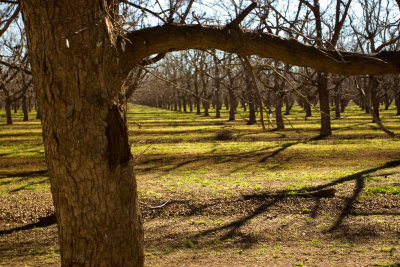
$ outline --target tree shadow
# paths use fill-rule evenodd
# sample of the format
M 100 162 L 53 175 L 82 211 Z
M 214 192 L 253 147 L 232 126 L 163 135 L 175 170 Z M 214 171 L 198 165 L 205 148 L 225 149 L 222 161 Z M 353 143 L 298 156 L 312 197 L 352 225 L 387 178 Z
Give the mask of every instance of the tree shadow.
M 39 228 L 46 227 L 52 225 L 56 223 L 56 217 L 54 213 L 48 216 L 39 218 L 39 221 L 35 223 L 28 224 L 23 226 L 17 227 L 7 230 L 1 230 L 0 232 L 0 236 L 5 235 L 12 234 L 12 233 L 26 230 L 30 230 L 35 228 Z
M 44 180 L 35 182 L 31 182 L 15 189 L 9 191 L 9 193 L 15 193 L 25 189 L 31 186 L 42 184 L 48 182 L 49 179 L 47 178 Z
M 298 142 L 287 143 L 283 145 L 279 148 L 272 152 L 271 154 L 264 157 L 259 161 L 261 163 L 266 161 L 267 159 L 275 157 L 275 156 L 289 148 L 293 146 L 302 143 L 306 143 L 304 142 L 296 141 Z
M 345 200 L 345 204 L 335 222 L 330 228 L 328 232 L 334 231 L 340 228 L 344 219 L 348 216 L 354 214 L 353 209 L 355 201 L 356 201 L 365 185 L 364 178 L 365 180 L 365 175 L 384 169 L 400 166 L 400 160 L 394 160 L 396 161 L 391 161 L 381 166 L 361 171 L 351 175 L 346 176 L 320 186 L 310 187 L 302 189 L 301 192 L 293 194 L 293 191 L 288 190 L 284 190 L 274 194 L 270 192 L 248 195 L 244 196 L 246 200 L 251 199 L 263 199 L 268 200 L 256 208 L 249 214 L 226 225 L 221 226 L 206 230 L 195 235 L 195 240 L 205 235 L 212 234 L 225 230 L 229 230 L 223 237 L 222 239 L 226 239 L 231 237 L 236 233 L 239 228 L 254 218 L 267 211 L 271 207 L 281 201 L 289 197 L 304 196 L 309 196 L 314 198 L 316 202 L 315 206 L 311 212 L 311 216 L 316 217 L 320 204 L 320 198 L 329 197 L 331 196 L 318 196 L 318 194 L 314 195 L 312 193 L 327 189 L 333 186 L 350 181 L 355 181 L 355 187 L 351 196 Z M 207 205 L 201 207 L 197 207 L 197 209 L 205 208 Z M 189 214 L 194 214 L 194 211 Z
M 33 177 L 44 176 L 48 175 L 48 170 L 40 170 L 36 171 L 28 171 L 13 173 L 4 172 L 0 173 L 0 179 L 10 178 L 19 177 Z

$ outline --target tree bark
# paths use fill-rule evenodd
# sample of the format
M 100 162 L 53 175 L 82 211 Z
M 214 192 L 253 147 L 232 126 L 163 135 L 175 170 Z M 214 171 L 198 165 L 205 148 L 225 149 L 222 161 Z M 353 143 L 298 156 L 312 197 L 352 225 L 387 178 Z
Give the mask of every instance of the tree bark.
M 246 88 L 248 104 L 249 112 L 249 119 L 247 123 L 247 125 L 257 124 L 256 123 L 256 116 L 255 112 L 256 99 L 255 94 L 252 83 L 251 82 L 249 75 L 247 75 L 246 78 Z
M 26 101 L 26 97 L 24 94 L 22 97 L 22 105 L 23 117 L 23 121 L 28 121 L 28 110 Z
M 400 91 L 398 90 L 396 90 L 395 93 L 395 100 L 396 112 L 397 110 L 396 115 L 400 115 Z
M 7 124 L 10 125 L 14 122 L 12 122 L 11 107 L 11 101 L 10 97 L 6 96 L 5 103 L 5 108 L 6 114 Z
M 285 115 L 290 115 L 290 111 L 293 106 L 293 103 L 295 102 L 291 102 L 290 95 L 288 94 L 286 94 L 284 98 L 285 106 Z
M 372 76 L 370 76 L 369 79 L 369 87 L 370 97 L 371 105 L 370 103 L 371 108 L 371 112 L 374 112 L 373 121 L 374 122 L 378 122 L 375 120 L 380 120 L 379 107 L 379 100 L 377 94 L 377 92 L 378 82 L 376 78 Z
M 235 115 L 238 104 L 238 102 L 234 94 L 234 93 L 233 89 L 229 88 L 228 91 L 230 105 L 229 114 L 229 121 L 234 121 L 235 119 Z
M 311 97 L 309 96 L 307 97 L 308 103 L 307 101 L 304 101 L 304 109 L 306 113 L 305 118 L 310 117 L 312 116 L 312 112 L 310 103 L 309 102 L 310 100 L 311 102 Z
M 329 92 L 327 88 L 327 79 L 326 74 L 320 73 L 319 71 L 318 76 L 318 92 L 320 105 L 321 115 L 321 121 L 320 136 L 324 137 L 328 136 L 332 134 L 330 118 Z
M 275 94 L 276 98 L 275 110 L 275 114 L 277 127 L 278 130 L 282 130 L 285 128 L 282 114 L 283 98 L 282 94 L 278 92 L 278 93 Z
M 104 1 L 86 1 L 82 0 L 48 1 L 21 1 L 28 42 L 29 52 L 36 93 L 42 115 L 43 139 L 58 227 L 62 266 L 144 266 L 143 245 L 143 232 L 140 218 L 132 156 L 130 152 L 125 114 L 125 99 L 123 89 L 123 81 L 127 74 L 127 66 L 121 66 L 117 49 L 118 43 L 112 23 L 110 6 Z
M 341 117 L 341 109 L 340 107 L 341 101 L 340 102 L 341 98 L 340 90 L 337 88 L 336 87 L 335 94 L 335 99 L 334 97 L 335 103 L 335 119 L 340 119 Z

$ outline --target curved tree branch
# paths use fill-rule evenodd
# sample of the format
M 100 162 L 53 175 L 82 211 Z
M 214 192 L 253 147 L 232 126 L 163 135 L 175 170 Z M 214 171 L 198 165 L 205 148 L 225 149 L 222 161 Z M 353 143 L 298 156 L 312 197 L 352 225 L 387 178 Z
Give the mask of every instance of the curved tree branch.
M 376 75 L 381 74 L 400 73 L 400 51 L 385 51 L 375 54 L 365 54 L 350 52 L 321 49 L 301 43 L 296 40 L 283 38 L 270 34 L 246 30 L 231 29 L 215 26 L 189 25 L 168 24 L 168 25 L 147 28 L 129 33 L 127 37 L 131 42 L 126 45 L 125 55 L 123 59 L 123 63 L 133 66 L 145 58 L 158 53 L 164 53 L 189 49 L 197 49 L 201 50 L 212 49 L 217 49 L 243 55 L 254 55 L 266 58 L 272 58 L 293 65 L 310 67 L 321 71 L 347 75 L 356 75 L 369 74 Z

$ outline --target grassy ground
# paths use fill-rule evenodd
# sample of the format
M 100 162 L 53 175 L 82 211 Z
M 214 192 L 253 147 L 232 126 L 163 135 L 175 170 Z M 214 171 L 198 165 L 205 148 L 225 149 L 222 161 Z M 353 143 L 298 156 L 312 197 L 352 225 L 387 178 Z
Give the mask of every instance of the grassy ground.
M 351 105 L 341 119 L 332 121 L 334 136 L 321 140 L 317 138 L 319 125 L 318 116 L 306 119 L 297 106 L 288 117 L 286 130 L 262 132 L 259 125 L 247 126 L 242 119 L 243 111 L 235 122 L 226 122 L 227 115 L 224 111 L 221 119 L 168 111 L 139 106 L 131 107 L 128 116 L 132 152 L 135 158 L 139 193 L 145 230 L 146 264 L 150 266 L 382 266 L 400 266 L 400 138 L 387 138 L 358 107 Z M 17 114 L 14 126 L 5 125 L 4 111 L 0 111 L 0 266 L 58 266 L 59 256 L 48 177 L 44 159 L 40 123 L 36 120 L 22 123 L 21 114 Z M 381 113 L 385 126 L 400 134 L 399 118 L 392 109 Z M 336 190 L 334 197 L 314 197 L 310 193 L 331 188 Z M 225 135 L 227 130 L 233 137 L 227 141 L 217 141 L 219 133 Z

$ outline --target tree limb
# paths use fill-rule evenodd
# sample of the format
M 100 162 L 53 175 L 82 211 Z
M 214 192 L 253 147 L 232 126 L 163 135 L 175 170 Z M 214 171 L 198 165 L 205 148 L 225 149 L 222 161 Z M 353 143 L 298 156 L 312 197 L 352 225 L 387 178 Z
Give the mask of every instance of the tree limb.
M 374 75 L 396 73 L 400 73 L 400 51 L 383 51 L 379 53 L 371 54 L 363 54 L 352 52 L 340 51 L 340 55 L 336 50 L 321 49 L 301 43 L 296 40 L 283 38 L 270 34 L 246 30 L 244 31 L 234 31 L 216 26 L 188 25 L 169 24 L 167 25 L 147 28 L 129 33 L 127 37 L 131 42 L 126 45 L 126 52 L 124 58 L 122 59 L 124 63 L 131 66 L 143 59 L 153 54 L 192 49 L 206 50 L 207 49 L 217 49 L 233 53 L 237 53 L 243 55 L 255 55 L 265 58 L 272 58 L 292 65 L 303 66 L 307 66 L 321 71 L 347 75 L 357 75 L 370 74 Z

